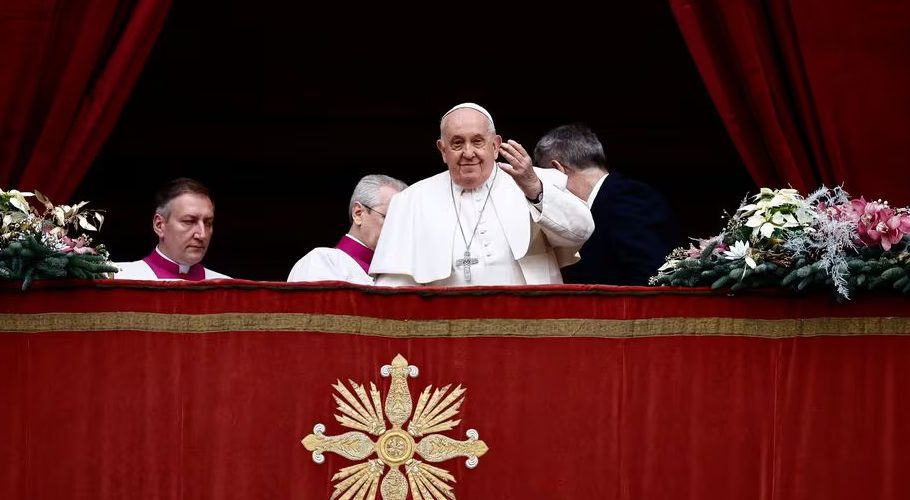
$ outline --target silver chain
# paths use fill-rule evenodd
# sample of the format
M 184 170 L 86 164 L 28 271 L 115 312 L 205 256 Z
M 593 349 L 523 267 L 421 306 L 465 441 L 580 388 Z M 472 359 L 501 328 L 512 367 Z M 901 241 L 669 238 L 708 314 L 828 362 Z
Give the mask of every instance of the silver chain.
M 482 218 L 484 212 L 491 195 L 492 191 L 499 168 L 498 168 L 494 162 L 494 169 L 495 169 L 492 181 L 490 183 L 487 196 L 482 207 L 473 231 L 470 240 L 465 237 L 458 210 L 458 206 L 455 202 L 454 193 L 454 181 L 449 181 L 451 182 L 450 186 L 453 205 L 456 213 L 456 219 L 460 232 L 465 243 L 466 251 L 470 253 L 470 248 Z

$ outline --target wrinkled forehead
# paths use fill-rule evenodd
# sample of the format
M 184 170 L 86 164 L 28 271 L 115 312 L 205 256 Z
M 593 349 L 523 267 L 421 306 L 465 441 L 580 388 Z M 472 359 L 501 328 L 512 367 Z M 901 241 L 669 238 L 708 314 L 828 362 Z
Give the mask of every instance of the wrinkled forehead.
M 473 109 L 467 108 L 462 108 L 453 111 L 443 118 L 442 135 L 444 139 L 459 137 L 470 137 L 478 135 L 487 136 L 494 134 L 492 125 L 488 118 L 482 113 Z

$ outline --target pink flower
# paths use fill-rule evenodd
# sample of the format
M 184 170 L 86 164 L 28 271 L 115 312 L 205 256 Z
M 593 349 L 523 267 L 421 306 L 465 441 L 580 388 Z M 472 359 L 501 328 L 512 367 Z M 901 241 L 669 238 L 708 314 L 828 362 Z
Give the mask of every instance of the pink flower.
M 899 213 L 889 206 L 887 202 L 875 201 L 868 202 L 862 198 L 851 200 L 852 211 L 850 215 L 857 225 L 857 232 L 860 240 L 868 246 L 875 246 L 880 244 L 886 252 L 894 245 L 898 243 L 906 234 L 910 233 L 910 215 L 903 213 Z
M 705 239 L 697 239 L 698 243 L 697 248 L 694 244 L 690 243 L 690 247 L 686 251 L 686 256 L 692 258 L 700 258 L 701 255 L 708 246 L 708 245 L 717 240 L 718 236 L 713 238 Z M 714 254 L 719 254 L 728 249 L 722 241 L 716 243 L 716 245 L 712 252 Z
M 845 203 L 837 205 L 827 206 L 825 202 L 818 202 L 817 211 L 826 217 L 831 220 L 840 220 L 838 221 L 849 220 L 855 222 L 858 218 L 857 212 L 852 203 Z M 856 202 L 860 200 L 852 200 Z
M 63 236 L 62 240 L 65 246 L 61 250 L 62 253 L 69 253 L 73 252 L 77 254 L 94 254 L 96 253 L 94 249 L 85 245 L 84 237 L 80 237 L 74 240 L 66 236 Z

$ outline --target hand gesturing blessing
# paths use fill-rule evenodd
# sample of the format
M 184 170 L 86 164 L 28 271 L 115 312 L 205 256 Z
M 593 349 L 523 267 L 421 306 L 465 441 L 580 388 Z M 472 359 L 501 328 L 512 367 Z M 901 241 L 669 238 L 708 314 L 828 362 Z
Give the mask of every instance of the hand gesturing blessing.
M 530 156 L 520 143 L 513 140 L 509 140 L 501 144 L 500 154 L 508 163 L 508 165 L 500 164 L 501 169 L 511 176 L 523 192 L 528 199 L 536 199 L 542 188 L 542 184 L 533 167 L 532 160 Z

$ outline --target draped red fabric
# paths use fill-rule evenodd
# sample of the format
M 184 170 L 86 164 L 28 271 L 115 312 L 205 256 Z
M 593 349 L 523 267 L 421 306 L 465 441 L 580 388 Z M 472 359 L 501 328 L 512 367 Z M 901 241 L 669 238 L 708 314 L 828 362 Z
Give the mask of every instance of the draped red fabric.
M 0 186 L 24 190 L 39 189 L 57 203 L 65 203 L 81 181 L 112 129 L 137 79 L 162 26 L 171 0 L 6 0 L 0 8 L 0 105 Z
M 806 193 L 822 184 L 843 184 L 852 195 L 887 199 L 897 205 L 910 205 L 910 177 L 904 174 L 910 163 L 907 117 L 910 113 L 910 30 L 910 3 L 900 0 L 885 0 L 871 4 L 848 0 L 773 0 L 766 2 L 739 0 L 671 0 L 672 8 L 687 45 L 731 137 L 757 185 L 782 188 L 788 184 Z
M 316 464 L 299 441 L 321 422 L 330 436 L 350 431 L 336 422 L 333 383 L 375 383 L 384 400 L 391 384 L 378 370 L 400 352 L 420 373 L 407 381 L 413 401 L 426 386 L 461 385 L 467 389 L 455 429 L 441 433 L 459 441 L 473 428 L 490 448 L 473 470 L 460 458 L 432 464 L 452 472 L 457 499 L 731 499 L 782 500 L 910 499 L 910 398 L 910 310 L 907 297 L 874 297 L 837 305 L 829 298 L 762 294 L 734 297 L 697 290 L 573 286 L 447 290 L 386 290 L 361 287 L 254 283 L 82 284 L 70 287 L 42 282 L 25 294 L 12 285 L 0 289 L 0 498 L 71 499 L 136 498 L 330 498 L 334 473 L 357 462 L 327 452 L 325 464 Z

